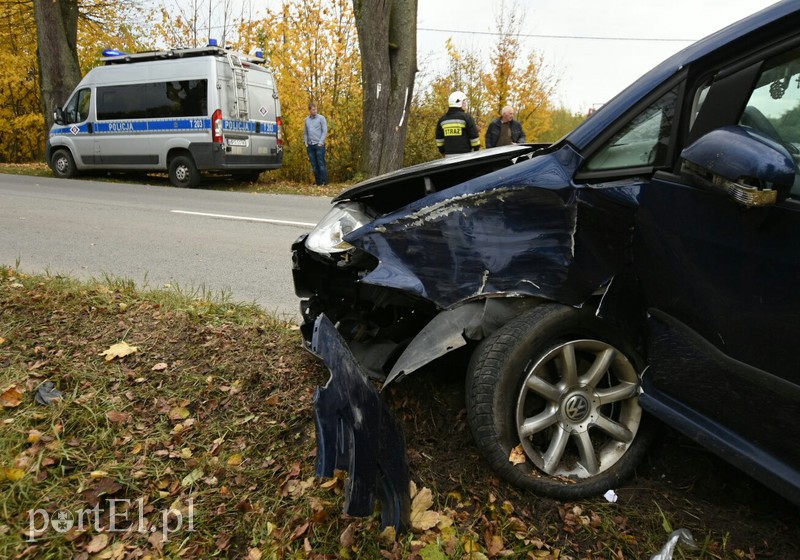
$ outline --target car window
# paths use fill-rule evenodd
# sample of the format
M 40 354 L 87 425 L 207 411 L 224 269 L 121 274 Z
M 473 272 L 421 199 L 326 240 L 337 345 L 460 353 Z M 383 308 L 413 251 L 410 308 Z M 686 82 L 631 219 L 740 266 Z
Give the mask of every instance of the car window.
M 590 158 L 585 168 L 588 171 L 594 171 L 655 166 L 665 163 L 672 125 L 677 92 L 674 88 L 649 106 L 632 120 L 603 146 L 599 152 Z
M 753 91 L 740 118 L 739 124 L 755 129 L 785 146 L 793 158 L 796 164 L 800 164 L 800 49 L 794 49 L 766 62 Z M 791 198 L 800 199 L 800 178 L 796 173 L 795 184 L 791 192 Z
M 82 89 L 73 96 L 64 111 L 66 124 L 79 123 L 85 121 L 88 117 L 91 98 L 91 89 Z

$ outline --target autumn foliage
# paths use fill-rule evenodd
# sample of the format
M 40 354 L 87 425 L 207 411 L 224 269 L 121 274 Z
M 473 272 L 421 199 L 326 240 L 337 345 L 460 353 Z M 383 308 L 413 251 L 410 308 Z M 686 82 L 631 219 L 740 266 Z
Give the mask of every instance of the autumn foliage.
M 315 102 L 329 121 L 328 162 L 330 179 L 335 182 L 358 180 L 363 143 L 361 61 L 351 0 L 286 0 L 279 8 L 235 13 L 227 6 L 223 26 L 212 27 L 198 3 L 175 1 L 175 10 L 147 10 L 143 2 L 129 1 L 115 2 L 82 2 L 77 45 L 83 72 L 98 64 L 102 48 L 112 47 L 131 52 L 155 48 L 195 46 L 206 44 L 209 32 L 232 48 L 248 53 L 261 48 L 275 73 L 281 100 L 285 149 L 283 169 L 270 174 L 285 181 L 310 182 L 312 177 L 303 140 L 303 124 L 309 102 Z M 451 39 L 441 44 L 449 62 L 446 68 L 433 69 L 421 62 L 414 93 L 403 160 L 407 166 L 439 157 L 433 139 L 435 122 L 446 109 L 446 96 L 456 88 L 466 92 L 470 100 L 470 109 L 479 126 L 482 142 L 487 126 L 505 104 L 513 104 L 531 142 L 556 139 L 579 122 L 582 118 L 552 104 L 559 84 L 539 53 L 521 51 L 518 39 L 522 19 L 503 5 L 496 19 L 497 40 L 487 58 L 482 52 L 458 49 Z M 7 47 L 0 54 L 0 162 L 40 161 L 44 152 L 44 117 L 41 113 L 35 33 L 18 33 L 34 26 L 31 1 L 0 4 L 0 38 Z

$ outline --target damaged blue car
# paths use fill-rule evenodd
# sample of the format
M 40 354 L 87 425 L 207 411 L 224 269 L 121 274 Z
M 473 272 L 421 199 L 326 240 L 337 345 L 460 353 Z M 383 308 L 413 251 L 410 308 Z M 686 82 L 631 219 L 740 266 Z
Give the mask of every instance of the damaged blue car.
M 681 51 L 638 80 L 555 144 L 502 147 L 415 166 L 366 181 L 338 195 L 325 219 L 293 245 L 293 273 L 304 321 L 301 330 L 310 350 L 321 319 L 329 318 L 339 344 L 362 374 L 392 384 L 457 350 L 472 353 L 465 376 L 467 418 L 477 447 L 492 469 L 514 485 L 565 501 L 604 493 L 632 475 L 660 421 L 675 428 L 798 504 L 800 497 L 800 361 L 790 339 L 800 319 L 800 0 L 777 3 Z M 365 418 L 357 400 L 366 398 L 360 388 L 344 417 L 336 406 L 317 408 L 317 422 L 353 448 L 353 433 L 379 419 Z M 335 385 L 341 360 L 326 360 Z M 372 461 L 368 484 L 375 484 L 381 461 Z M 354 446 L 349 457 L 378 451 Z M 329 441 L 322 453 L 343 455 Z

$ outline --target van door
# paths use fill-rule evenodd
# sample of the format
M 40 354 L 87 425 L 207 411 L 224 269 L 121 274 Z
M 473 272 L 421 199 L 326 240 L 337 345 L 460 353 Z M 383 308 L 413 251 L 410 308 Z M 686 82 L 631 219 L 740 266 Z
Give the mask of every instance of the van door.
M 94 127 L 90 119 L 90 113 L 92 98 L 91 88 L 82 88 L 74 93 L 64 108 L 64 125 L 52 131 L 54 135 L 64 135 L 63 145 L 68 146 L 73 153 L 74 158 L 81 168 L 90 167 L 98 163 L 95 152 L 95 144 Z
M 250 137 L 255 131 L 255 123 L 249 121 L 247 95 L 248 91 L 247 80 L 247 72 L 243 67 L 239 58 L 231 54 L 226 57 L 225 62 L 219 60 L 217 68 L 220 86 L 220 104 L 223 114 L 223 130 L 225 150 L 229 155 L 228 162 L 236 165 L 248 163 L 251 155 L 251 146 Z
M 256 133 L 251 137 L 253 158 L 257 163 L 272 167 L 280 165 L 282 157 L 282 150 L 278 143 L 278 126 L 277 119 L 279 111 L 279 103 L 272 74 L 257 68 L 251 70 L 248 76 L 249 82 L 250 118 L 256 122 Z

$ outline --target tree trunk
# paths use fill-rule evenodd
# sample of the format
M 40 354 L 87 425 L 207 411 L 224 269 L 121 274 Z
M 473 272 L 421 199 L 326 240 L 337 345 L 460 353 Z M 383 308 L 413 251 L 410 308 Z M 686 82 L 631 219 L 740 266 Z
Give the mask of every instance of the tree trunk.
M 362 64 L 363 104 L 363 123 L 362 170 L 368 177 L 402 168 L 404 147 L 408 128 L 408 120 L 417 65 L 416 54 L 416 34 L 417 0 L 353 0 Z
M 78 0 L 33 0 L 34 14 L 37 31 L 37 52 L 39 65 L 42 109 L 45 117 L 46 130 L 48 131 L 53 122 L 53 113 L 56 107 L 64 104 L 70 94 L 81 78 L 77 49 L 78 9 Z

